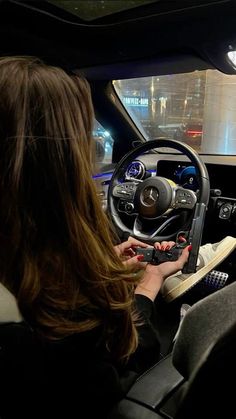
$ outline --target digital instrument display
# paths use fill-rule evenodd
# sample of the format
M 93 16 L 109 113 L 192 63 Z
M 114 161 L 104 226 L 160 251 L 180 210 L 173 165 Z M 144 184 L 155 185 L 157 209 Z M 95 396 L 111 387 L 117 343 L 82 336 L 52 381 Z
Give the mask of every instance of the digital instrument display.
M 198 185 L 196 169 L 191 163 L 180 162 L 166 161 L 158 161 L 157 170 L 157 175 L 166 177 L 172 180 L 177 184 L 182 185 L 184 188 L 189 189 L 196 191 L 198 189 Z
M 172 180 L 176 183 L 183 186 L 184 188 L 189 189 L 196 191 L 198 188 L 198 178 L 196 169 L 191 162 L 176 161 L 166 160 L 159 160 L 157 163 L 157 176 L 162 176 L 168 178 Z M 232 182 L 232 174 L 235 170 L 234 166 L 228 165 L 222 165 L 222 166 L 215 164 L 207 163 L 206 166 L 209 176 L 211 189 L 217 189 L 221 190 L 223 196 L 235 198 L 236 193 L 235 192 L 234 182 Z

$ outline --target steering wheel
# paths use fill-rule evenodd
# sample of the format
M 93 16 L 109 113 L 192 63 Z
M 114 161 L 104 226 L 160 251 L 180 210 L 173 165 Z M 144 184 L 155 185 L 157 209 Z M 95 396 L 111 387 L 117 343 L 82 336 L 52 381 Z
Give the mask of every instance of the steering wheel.
M 209 201 L 210 191 L 210 186 L 209 177 L 206 166 L 199 156 L 191 147 L 176 140 L 164 139 L 158 139 L 145 142 L 126 154 L 117 165 L 110 181 L 108 191 L 108 211 L 112 221 L 117 228 L 122 232 L 126 232 L 130 235 L 142 241 L 153 243 L 156 241 L 171 240 L 175 240 L 179 233 L 183 230 L 186 238 L 192 245 L 191 257 L 189 257 L 185 272 L 195 272 L 198 253 L 201 242 L 202 234 L 207 206 Z M 180 185 L 175 184 L 172 180 L 159 176 L 152 176 L 142 180 L 134 178 L 125 179 L 125 173 L 128 167 L 137 157 L 151 149 L 161 148 L 166 147 L 175 149 L 187 156 L 196 169 L 197 177 L 199 188 L 197 192 L 184 188 Z M 133 216 L 134 220 L 132 229 L 123 223 L 124 215 Z M 172 225 L 179 229 L 170 233 Z

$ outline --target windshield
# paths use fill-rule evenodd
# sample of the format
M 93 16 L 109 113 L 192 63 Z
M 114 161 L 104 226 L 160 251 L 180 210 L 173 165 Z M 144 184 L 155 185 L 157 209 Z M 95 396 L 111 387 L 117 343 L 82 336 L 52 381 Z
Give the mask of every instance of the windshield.
M 203 70 L 187 73 L 147 77 L 113 81 L 114 88 L 131 117 L 148 141 L 160 137 L 175 139 L 192 146 L 198 153 L 213 154 L 236 155 L 236 75 L 227 75 L 215 70 Z

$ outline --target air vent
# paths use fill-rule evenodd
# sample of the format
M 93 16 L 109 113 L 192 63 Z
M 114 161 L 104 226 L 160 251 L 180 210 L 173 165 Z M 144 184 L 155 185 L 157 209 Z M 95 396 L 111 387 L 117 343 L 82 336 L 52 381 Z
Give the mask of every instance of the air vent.
M 128 167 L 125 174 L 127 180 L 135 178 L 138 179 L 143 179 L 145 175 L 146 170 L 144 165 L 142 162 L 138 161 L 133 161 Z

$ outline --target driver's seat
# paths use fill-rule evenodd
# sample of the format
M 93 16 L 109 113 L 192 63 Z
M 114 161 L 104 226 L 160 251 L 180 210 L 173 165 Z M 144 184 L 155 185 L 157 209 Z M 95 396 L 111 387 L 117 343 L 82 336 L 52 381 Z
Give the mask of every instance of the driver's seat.
M 160 362 L 140 377 L 132 387 L 126 397 L 113 410 L 109 419 L 158 419 L 163 418 L 186 419 L 236 419 L 236 411 L 235 383 L 236 375 L 236 281 L 195 304 L 187 313 L 183 321 L 178 338 L 174 346 L 173 353 Z

